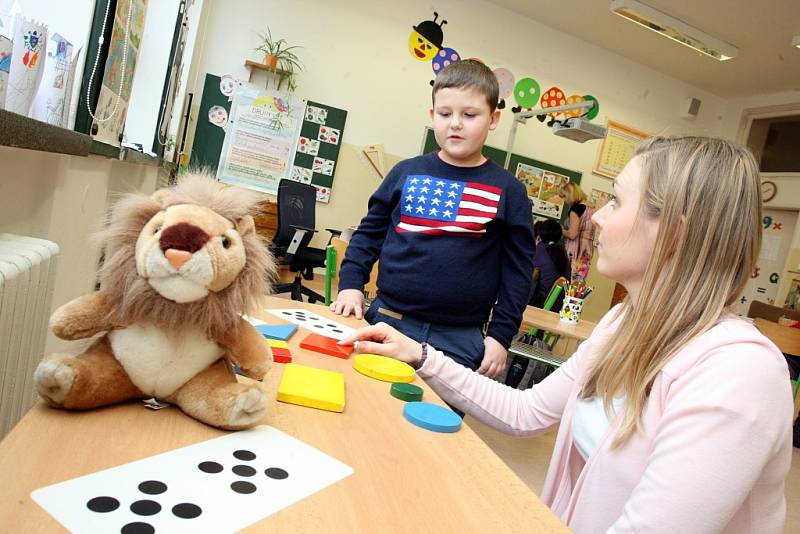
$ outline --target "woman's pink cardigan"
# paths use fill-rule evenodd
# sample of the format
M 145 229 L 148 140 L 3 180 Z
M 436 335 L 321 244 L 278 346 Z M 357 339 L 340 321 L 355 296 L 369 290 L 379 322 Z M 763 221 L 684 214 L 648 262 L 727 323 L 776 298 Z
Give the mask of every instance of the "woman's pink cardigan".
M 765 534 L 782 532 L 785 516 L 784 482 L 791 464 L 793 406 L 787 365 L 780 351 L 752 325 L 729 314 L 673 357 L 655 379 L 644 413 L 643 428 L 620 448 L 610 450 L 617 421 L 612 417 L 609 431 L 586 462 L 574 446 L 571 430 L 576 401 L 592 353 L 613 333 L 618 306 L 603 317 L 591 336 L 562 367 L 529 390 L 519 391 L 472 372 L 433 349 L 418 374 L 446 401 L 500 431 L 519 436 L 534 436 L 560 425 L 541 499 L 577 533 L 611 532 L 742 533 Z

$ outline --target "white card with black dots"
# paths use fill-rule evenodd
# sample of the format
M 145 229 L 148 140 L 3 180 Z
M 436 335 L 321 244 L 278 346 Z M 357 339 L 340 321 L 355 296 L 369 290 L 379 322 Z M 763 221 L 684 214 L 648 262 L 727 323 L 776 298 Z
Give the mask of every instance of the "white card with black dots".
M 354 329 L 322 316 L 303 309 L 266 309 L 266 311 L 291 323 L 296 324 L 314 333 L 339 340 L 344 339 L 352 333 Z
M 165 533 L 236 532 L 352 474 L 351 467 L 272 427 L 259 426 L 42 488 L 31 492 L 32 498 L 72 533 L 102 533 L 119 532 L 123 534 Z

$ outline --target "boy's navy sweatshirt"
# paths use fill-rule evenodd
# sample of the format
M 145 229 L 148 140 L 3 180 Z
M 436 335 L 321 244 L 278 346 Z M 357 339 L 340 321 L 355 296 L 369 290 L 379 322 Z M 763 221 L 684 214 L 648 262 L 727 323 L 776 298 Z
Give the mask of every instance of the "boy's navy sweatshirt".
M 424 321 L 456 326 L 482 325 L 493 311 L 487 334 L 507 348 L 518 329 L 530 290 L 535 248 L 532 227 L 531 205 L 523 185 L 504 169 L 489 161 L 477 167 L 459 167 L 443 162 L 435 152 L 400 162 L 390 172 L 370 199 L 367 214 L 352 237 L 340 270 L 339 289 L 363 289 L 375 260 L 379 260 L 378 295 L 390 310 Z

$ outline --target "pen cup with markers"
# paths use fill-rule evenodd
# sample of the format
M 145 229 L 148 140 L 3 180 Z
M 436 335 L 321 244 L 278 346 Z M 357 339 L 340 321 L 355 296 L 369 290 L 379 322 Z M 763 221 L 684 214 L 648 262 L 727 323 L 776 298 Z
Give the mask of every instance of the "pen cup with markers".
M 565 283 L 562 287 L 564 291 L 564 297 L 562 307 L 559 313 L 561 321 L 574 325 L 578 323 L 580 318 L 585 299 L 592 291 L 591 287 L 586 286 L 584 282 L 580 281 L 576 283 Z

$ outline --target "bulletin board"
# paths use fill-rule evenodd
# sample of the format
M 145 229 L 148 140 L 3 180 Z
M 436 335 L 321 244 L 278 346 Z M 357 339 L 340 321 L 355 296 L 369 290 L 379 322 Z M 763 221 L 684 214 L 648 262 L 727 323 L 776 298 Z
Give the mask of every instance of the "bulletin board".
M 191 169 L 207 168 L 211 174 L 216 174 L 225 137 L 224 125 L 220 126 L 221 120 L 213 122 L 209 119 L 209 112 L 216 106 L 224 109 L 226 118 L 231 110 L 231 104 L 228 95 L 222 93 L 220 89 L 221 77 L 213 74 L 206 74 L 205 82 L 193 142 L 190 163 Z
M 325 203 L 329 202 L 341 145 L 341 137 L 344 131 L 347 115 L 347 111 L 308 100 L 305 115 L 301 128 L 290 179 L 314 185 L 317 190 L 317 201 Z
M 532 211 L 534 215 L 542 216 L 557 219 L 563 219 L 566 215 L 563 209 L 564 202 L 558 195 L 564 184 L 568 182 L 579 184 L 582 176 L 581 172 L 568 169 L 516 154 L 511 154 L 508 170 L 524 184 L 532 203 Z M 552 198 L 556 196 L 556 202 L 551 202 Z
M 613 178 L 617 176 L 632 157 L 637 144 L 648 137 L 649 134 L 608 119 L 607 124 L 607 135 L 603 140 L 593 172 L 604 177 Z
M 503 167 L 506 159 L 507 151 L 496 148 L 491 146 L 485 145 L 482 152 L 485 157 L 491 160 L 496 164 Z M 436 141 L 433 129 L 426 126 L 423 141 L 422 155 L 441 149 Z

